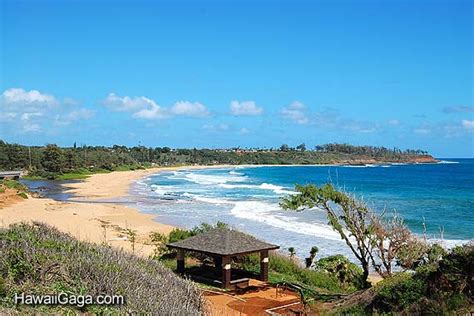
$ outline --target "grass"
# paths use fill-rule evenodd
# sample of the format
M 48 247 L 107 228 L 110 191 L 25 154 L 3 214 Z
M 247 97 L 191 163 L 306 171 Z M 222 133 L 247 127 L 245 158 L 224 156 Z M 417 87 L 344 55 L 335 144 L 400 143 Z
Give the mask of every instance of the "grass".
M 10 189 L 23 190 L 21 191 L 27 190 L 27 187 L 22 184 L 19 182 L 15 180 L 8 179 L 4 179 L 2 182 L 2 185 L 9 189 Z
M 5 193 L 6 189 L 15 190 L 16 190 L 17 195 L 25 199 L 29 198 L 28 197 L 28 188 L 24 185 L 19 182 L 19 181 L 8 179 L 3 179 L 0 183 L 0 193 Z
M 356 290 L 354 286 L 346 284 L 340 284 L 336 276 L 320 271 L 305 268 L 298 262 L 293 260 L 288 257 L 278 253 L 270 253 L 269 262 L 269 281 L 272 283 L 282 283 L 303 284 L 319 292 L 330 293 L 347 293 Z M 244 269 L 253 272 L 258 273 L 259 269 L 259 263 L 260 257 L 257 255 L 250 255 L 245 257 L 237 264 Z
M 97 245 L 79 241 L 47 225 L 34 223 L 34 225 L 20 224 L 14 225 L 7 229 L 0 229 L 0 313 L 41 314 L 144 314 L 171 315 L 195 315 L 204 313 L 204 300 L 194 283 L 180 278 L 157 261 L 140 258 L 104 245 Z M 61 292 L 77 295 L 82 294 L 96 296 L 100 294 L 123 295 L 126 301 L 125 305 L 107 306 L 88 305 L 83 307 L 73 306 L 37 306 L 15 305 L 12 299 L 15 293 L 25 293 L 41 295 L 48 294 L 57 294 Z
M 92 173 L 91 174 L 73 173 L 66 173 L 59 175 L 57 178 L 57 180 L 74 180 L 85 179 L 89 177 Z
M 37 175 L 26 175 L 28 176 L 23 176 L 20 178 L 27 180 L 43 180 L 47 178 Z

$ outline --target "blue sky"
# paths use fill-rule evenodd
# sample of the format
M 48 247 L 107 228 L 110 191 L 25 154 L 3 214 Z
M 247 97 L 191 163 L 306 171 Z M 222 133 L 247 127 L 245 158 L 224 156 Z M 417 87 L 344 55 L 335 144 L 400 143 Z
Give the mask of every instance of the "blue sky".
M 294 145 L 305 142 L 308 147 L 328 142 L 341 142 L 426 149 L 438 157 L 474 157 L 473 62 L 473 9 L 471 1 L 118 1 L 17 1 L 1 0 L 0 138 L 9 142 L 40 145 L 45 143 L 107 145 L 115 144 L 182 147 L 278 146 L 283 143 Z

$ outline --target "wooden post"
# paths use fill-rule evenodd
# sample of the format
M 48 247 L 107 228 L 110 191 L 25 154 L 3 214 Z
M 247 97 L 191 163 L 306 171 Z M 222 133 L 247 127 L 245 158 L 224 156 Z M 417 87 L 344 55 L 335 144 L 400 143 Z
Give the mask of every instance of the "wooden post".
M 268 250 L 264 250 L 260 252 L 260 280 L 266 282 L 268 281 L 268 273 L 269 259 Z
M 225 288 L 230 288 L 231 276 L 231 259 L 229 256 L 226 256 L 222 257 L 222 287 Z
M 185 267 L 185 261 L 184 250 L 182 249 L 178 249 L 177 252 L 177 272 L 180 273 L 184 273 Z
M 217 273 L 221 274 L 222 264 L 222 257 L 218 256 L 214 256 L 216 257 L 213 257 L 214 261 L 214 265 L 216 269 Z

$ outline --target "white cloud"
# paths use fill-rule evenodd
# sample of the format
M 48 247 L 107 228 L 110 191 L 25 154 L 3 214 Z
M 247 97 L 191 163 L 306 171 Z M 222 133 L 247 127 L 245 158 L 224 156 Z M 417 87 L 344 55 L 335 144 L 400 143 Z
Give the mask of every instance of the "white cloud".
M 232 115 L 239 116 L 255 116 L 260 115 L 264 112 L 262 107 L 258 107 L 254 101 L 246 101 L 240 102 L 235 100 L 230 102 L 230 111 Z
M 72 99 L 66 97 L 62 102 L 52 95 L 43 93 L 37 90 L 32 90 L 28 91 L 20 88 L 11 88 L 4 91 L 0 96 L 0 121 L 10 124 L 10 127 L 24 133 L 41 132 L 56 126 L 66 125 L 78 119 L 87 119 L 93 116 L 94 112 L 80 107 L 79 103 Z
M 474 131 L 474 120 L 462 120 L 462 122 L 461 123 L 463 128 L 470 131 Z
M 168 116 L 165 110 L 154 102 L 153 100 L 152 103 L 146 108 L 138 111 L 133 114 L 133 117 L 138 118 L 153 120 L 156 119 L 164 119 L 168 117 Z
M 39 124 L 35 123 L 29 124 L 30 123 L 23 125 L 22 130 L 23 132 L 27 133 L 31 133 L 40 132 L 41 130 L 41 126 Z
M 37 112 L 32 112 L 34 113 L 28 112 L 21 114 L 20 120 L 21 119 L 23 121 L 28 121 L 32 119 L 32 118 L 39 117 L 43 116 L 43 113 Z
M 301 125 L 307 124 L 309 123 L 309 119 L 307 116 L 306 112 L 306 108 L 304 104 L 298 101 L 295 101 L 292 103 L 287 107 L 282 109 L 281 113 L 283 117 Z
M 27 91 L 23 89 L 19 88 L 11 88 L 3 91 L 1 98 L 1 102 L 3 106 L 20 105 L 34 105 L 53 106 L 58 104 L 58 102 L 54 96 L 46 94 L 41 93 L 37 90 L 33 90 Z
M 83 119 L 89 119 L 93 117 L 95 113 L 94 111 L 88 109 L 82 108 L 81 109 L 75 110 L 71 112 L 66 116 L 68 120 L 73 121 Z
M 160 106 L 152 99 L 143 96 L 137 97 L 132 97 L 126 96 L 122 97 L 118 96 L 114 93 L 110 93 L 102 103 L 111 110 L 119 112 L 133 112 L 132 117 L 136 118 L 152 120 L 159 119 L 164 119 L 176 116 L 203 117 L 209 116 L 210 114 L 207 108 L 202 104 L 198 102 L 179 101 L 169 108 Z
M 175 115 L 180 115 L 194 117 L 204 117 L 209 116 L 209 112 L 207 108 L 202 104 L 197 102 L 192 103 L 188 101 L 180 101 L 178 102 L 177 102 L 171 107 L 170 112 Z
M 127 97 L 129 96 L 121 97 L 118 96 L 114 93 L 109 93 L 108 97 L 102 103 L 109 108 L 114 111 L 124 112 L 141 110 L 148 107 L 152 107 L 157 104 L 152 100 L 142 96 L 140 97 Z
M 6 122 L 14 120 L 18 115 L 17 113 L 13 112 L 4 112 L 0 110 L 0 122 Z

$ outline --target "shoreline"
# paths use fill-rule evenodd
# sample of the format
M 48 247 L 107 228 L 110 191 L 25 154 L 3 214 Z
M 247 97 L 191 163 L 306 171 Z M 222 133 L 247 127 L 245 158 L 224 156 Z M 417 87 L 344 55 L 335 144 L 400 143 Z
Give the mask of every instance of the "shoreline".
M 66 190 L 80 197 L 83 201 L 78 202 L 70 201 L 57 201 L 50 198 L 40 198 L 31 196 L 27 199 L 0 208 L 0 225 L 5 228 L 12 224 L 23 222 L 42 222 L 54 227 L 63 232 L 67 233 L 80 240 L 96 243 L 106 243 L 113 247 L 132 252 L 131 242 L 127 240 L 125 229 L 136 230 L 135 254 L 142 256 L 152 255 L 154 246 L 149 243 L 149 236 L 150 232 L 169 233 L 174 227 L 158 222 L 155 215 L 145 214 L 136 208 L 114 203 L 100 203 L 99 199 L 112 199 L 125 196 L 133 182 L 147 175 L 169 170 L 175 170 L 184 167 L 174 167 L 172 168 L 156 168 L 133 171 L 119 171 L 106 174 L 95 174 L 82 181 L 75 183 L 65 184 Z
M 188 165 L 168 167 L 160 167 L 131 171 L 118 171 L 102 174 L 94 174 L 83 180 L 73 183 L 62 184 L 65 188 L 65 192 L 73 194 L 72 200 L 59 201 L 48 198 L 39 198 L 30 196 L 28 199 L 16 202 L 0 209 L 0 227 L 6 227 L 13 223 L 24 222 L 43 222 L 50 225 L 79 239 L 97 243 L 105 243 L 131 252 L 132 247 L 124 232 L 127 228 L 137 231 L 135 253 L 142 256 L 148 256 L 153 253 L 154 246 L 149 242 L 149 234 L 152 232 L 169 233 L 175 226 L 160 223 L 160 215 L 153 215 L 144 213 L 134 205 L 127 206 L 115 199 L 126 197 L 133 183 L 147 176 L 163 172 L 181 170 L 270 167 L 315 166 L 342 166 L 333 164 L 329 165 L 224 165 Z
M 136 255 L 147 257 L 153 254 L 154 247 L 151 243 L 149 237 L 150 233 L 157 232 L 164 234 L 171 232 L 175 227 L 170 225 L 159 223 L 159 216 L 144 213 L 134 206 L 127 206 L 117 202 L 101 202 L 101 200 L 111 200 L 126 197 L 133 182 L 150 175 L 166 171 L 221 168 L 231 168 L 231 165 L 202 166 L 190 166 L 160 167 L 130 171 L 117 171 L 103 174 L 99 173 L 74 183 L 66 183 L 62 185 L 67 193 L 71 193 L 74 200 L 59 201 L 51 198 L 28 196 L 28 199 L 15 201 L 0 209 L 0 227 L 6 228 L 12 224 L 24 222 L 28 223 L 41 222 L 54 227 L 63 232 L 67 233 L 80 240 L 96 243 L 105 243 L 113 247 L 132 252 L 132 245 L 127 237 L 126 230 L 130 229 L 136 232 L 135 251 Z

